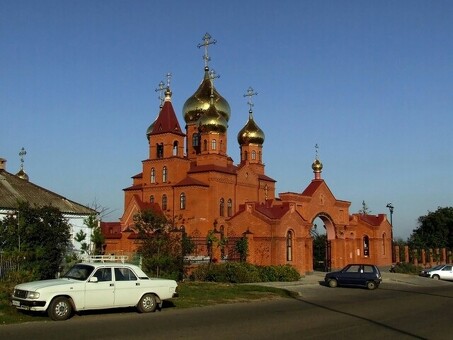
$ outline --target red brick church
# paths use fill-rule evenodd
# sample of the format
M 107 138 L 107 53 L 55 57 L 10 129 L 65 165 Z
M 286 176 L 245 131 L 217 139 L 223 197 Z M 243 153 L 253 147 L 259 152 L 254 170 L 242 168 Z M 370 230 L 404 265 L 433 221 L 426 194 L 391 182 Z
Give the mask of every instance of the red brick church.
M 249 110 L 247 124 L 236 134 L 240 152 L 240 162 L 235 165 L 228 152 L 228 123 L 231 113 L 229 104 L 219 93 L 214 85 L 215 74 L 209 68 L 208 46 L 213 42 L 207 33 L 203 41 L 205 66 L 203 79 L 194 94 L 187 99 L 182 110 L 186 130 L 182 130 L 172 103 L 172 94 L 169 81 L 162 88 L 165 94 L 157 119 L 147 128 L 148 158 L 142 161 L 141 172 L 132 177 L 132 185 L 124 190 L 124 212 L 119 222 L 103 222 L 102 227 L 105 238 L 105 252 L 109 254 L 131 254 L 137 249 L 139 241 L 135 232 L 133 218 L 139 211 L 156 207 L 177 223 L 177 228 L 186 232 L 196 245 L 192 258 L 207 257 L 221 261 L 238 259 L 233 246 L 241 237 L 247 237 L 249 249 L 247 261 L 258 265 L 292 265 L 302 274 L 313 271 L 313 240 L 311 232 L 315 219 L 320 218 L 326 227 L 328 259 L 331 268 L 338 268 L 352 262 L 373 263 L 379 265 L 388 265 L 392 263 L 392 228 L 385 215 L 350 214 L 350 202 L 336 199 L 321 175 L 323 166 L 317 155 L 312 165 L 314 177 L 303 192 L 274 193 L 276 180 L 266 175 L 264 162 L 265 152 L 264 147 L 265 135 L 253 117 L 252 103 L 253 89 L 247 91 Z M 216 235 L 219 245 L 210 247 L 207 243 L 209 233 Z

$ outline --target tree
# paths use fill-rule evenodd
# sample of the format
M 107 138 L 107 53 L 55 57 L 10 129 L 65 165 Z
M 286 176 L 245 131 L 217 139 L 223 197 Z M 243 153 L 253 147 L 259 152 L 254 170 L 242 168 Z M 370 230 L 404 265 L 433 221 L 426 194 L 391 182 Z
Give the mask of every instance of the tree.
M 91 214 L 86 218 L 84 220 L 84 225 L 88 227 L 90 231 L 91 236 L 90 238 L 91 244 L 88 244 L 86 241 L 87 234 L 81 229 L 75 236 L 75 240 L 81 244 L 81 250 L 82 254 L 85 253 L 89 255 L 97 255 L 102 254 L 102 247 L 104 243 L 104 237 L 102 233 L 97 214 Z
M 359 210 L 359 214 L 366 215 L 368 215 L 372 212 L 371 211 L 364 200 L 362 202 L 362 209 Z
M 418 222 L 419 226 L 414 230 L 409 238 L 409 245 L 413 248 L 428 249 L 443 248 L 445 247 L 451 249 L 453 248 L 453 207 L 440 207 L 434 212 L 428 212 L 428 215 L 418 217 Z
M 181 237 L 176 236 L 178 233 L 174 232 L 172 221 L 168 219 L 161 213 L 150 210 L 144 210 L 134 216 L 135 227 L 138 232 L 141 244 L 138 251 L 143 258 L 142 261 L 143 269 L 155 277 L 182 278 L 184 270 L 183 263 L 184 251 L 187 251 L 186 247 L 190 247 L 191 243 L 182 231 Z
M 238 253 L 240 258 L 240 262 L 246 262 L 247 260 L 248 252 L 249 248 L 248 245 L 248 241 L 247 237 L 244 236 L 237 240 L 235 244 L 235 249 L 237 253 Z
M 21 266 L 22 269 L 30 271 L 36 279 L 47 279 L 54 278 L 58 272 L 64 256 L 71 244 L 70 235 L 70 227 L 69 223 L 58 209 L 50 206 L 36 207 L 32 207 L 26 202 L 20 202 L 15 213 L 7 216 L 0 222 L 0 243 L 2 251 L 11 252 L 17 252 L 21 257 L 25 259 Z

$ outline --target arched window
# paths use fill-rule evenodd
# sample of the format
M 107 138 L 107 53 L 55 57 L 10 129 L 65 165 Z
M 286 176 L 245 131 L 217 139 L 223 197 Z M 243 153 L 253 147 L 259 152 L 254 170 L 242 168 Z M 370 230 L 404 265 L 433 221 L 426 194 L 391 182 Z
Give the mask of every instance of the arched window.
M 220 146 L 219 151 L 223 151 L 224 149 L 224 147 L 223 140 L 220 141 Z
M 224 216 L 224 200 L 222 197 L 220 200 L 220 216 Z
M 286 253 L 287 261 L 292 261 L 293 257 L 293 233 L 292 231 L 288 231 L 287 233 L 286 244 Z
M 163 211 L 167 210 L 167 196 L 164 194 L 162 197 L 162 210 L 165 210 Z
M 198 133 L 194 133 L 192 136 L 192 146 L 195 147 L 199 146 L 199 135 Z
M 216 150 L 216 141 L 214 138 L 211 142 L 211 148 L 212 150 Z
M 203 145 L 204 151 L 207 151 L 207 144 L 208 144 L 207 140 L 204 140 Z
M 154 203 L 154 195 L 151 195 L 150 198 L 150 203 Z
M 227 216 L 230 217 L 232 216 L 232 199 L 228 199 L 227 206 Z
M 180 196 L 180 209 L 182 210 L 186 208 L 186 198 L 185 193 L 181 193 Z
M 168 171 L 166 166 L 163 167 L 162 178 L 162 182 L 165 183 L 167 182 L 168 176 Z
M 177 156 L 178 154 L 178 141 L 174 141 L 173 146 L 173 156 Z
M 363 238 L 363 253 L 365 257 L 368 257 L 370 253 L 369 244 L 369 237 L 365 235 Z
M 256 160 L 256 152 L 254 149 L 251 153 L 251 158 L 252 160 Z
M 151 179 L 151 183 L 155 183 L 156 182 L 156 178 L 155 169 L 153 168 L 151 168 L 151 177 L 150 175 Z
M 164 152 L 164 147 L 162 142 L 161 144 L 157 144 L 156 147 L 157 154 L 157 158 L 163 158 Z
M 248 153 L 246 150 L 244 153 L 244 160 L 248 160 Z
M 261 151 L 259 151 L 258 156 L 259 159 L 258 159 L 261 164 L 262 161 L 262 155 Z
M 383 233 L 382 236 L 382 247 L 383 255 L 386 255 L 386 233 Z

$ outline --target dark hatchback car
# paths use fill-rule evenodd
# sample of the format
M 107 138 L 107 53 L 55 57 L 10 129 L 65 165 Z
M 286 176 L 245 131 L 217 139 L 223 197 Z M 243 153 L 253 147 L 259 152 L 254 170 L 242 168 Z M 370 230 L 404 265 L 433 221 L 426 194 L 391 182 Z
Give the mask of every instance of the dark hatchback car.
M 360 286 L 365 287 L 371 290 L 378 288 L 378 287 L 382 280 L 381 274 L 379 270 L 375 265 L 365 264 L 349 264 L 339 271 L 327 273 L 325 276 L 325 281 L 328 286 L 333 288 L 339 286 Z

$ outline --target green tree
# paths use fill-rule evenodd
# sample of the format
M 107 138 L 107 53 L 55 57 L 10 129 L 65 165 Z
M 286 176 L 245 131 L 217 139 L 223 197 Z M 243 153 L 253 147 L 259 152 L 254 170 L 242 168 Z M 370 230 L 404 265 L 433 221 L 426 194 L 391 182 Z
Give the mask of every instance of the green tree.
M 17 252 L 24 261 L 21 266 L 22 269 L 30 271 L 36 279 L 47 279 L 54 278 L 58 272 L 64 256 L 71 244 L 70 235 L 70 227 L 69 223 L 58 209 L 50 206 L 36 207 L 31 207 L 27 202 L 20 202 L 15 213 L 7 216 L 0 222 L 0 246 L 3 251 L 10 252 Z
M 163 214 L 150 210 L 144 210 L 134 216 L 135 227 L 138 232 L 141 243 L 138 250 L 142 257 L 142 264 L 145 271 L 156 277 L 166 277 L 176 279 L 181 279 L 184 273 L 183 262 L 184 253 L 191 245 L 190 241 L 181 231 L 175 232 L 172 221 L 166 218 Z
M 247 261 L 248 251 L 249 250 L 248 243 L 248 239 L 244 236 L 243 235 L 235 244 L 235 249 L 237 253 L 238 253 L 240 258 L 240 262 L 245 262 Z
M 453 207 L 440 207 L 434 212 L 428 212 L 428 215 L 418 217 L 418 222 L 419 226 L 413 230 L 408 242 L 411 247 L 414 248 L 425 249 L 432 248 L 432 249 L 445 247 L 451 249 L 453 248 Z
M 371 211 L 365 201 L 363 199 L 362 204 L 362 209 L 359 210 L 359 214 L 365 215 L 369 215 L 371 212 Z
M 75 236 L 75 240 L 81 244 L 81 248 L 82 254 L 85 253 L 89 255 L 97 255 L 102 254 L 102 247 L 104 243 L 104 237 L 102 233 L 99 221 L 97 214 L 91 214 L 86 218 L 84 220 L 84 225 L 88 227 L 91 235 L 90 239 L 92 244 L 86 243 L 87 234 L 81 229 Z

